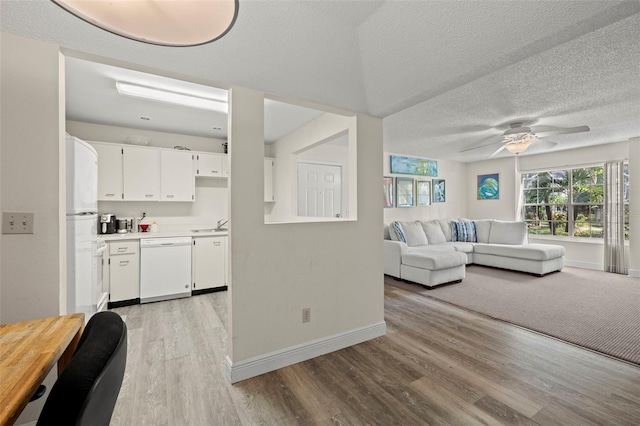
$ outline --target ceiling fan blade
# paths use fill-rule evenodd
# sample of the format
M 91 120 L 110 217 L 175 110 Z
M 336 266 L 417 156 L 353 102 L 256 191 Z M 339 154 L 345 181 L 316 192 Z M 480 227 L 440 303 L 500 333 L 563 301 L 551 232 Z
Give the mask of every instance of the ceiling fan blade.
M 501 146 L 487 157 L 487 158 L 491 158 L 495 156 L 507 147 L 504 145 Z
M 502 142 L 495 140 L 499 137 L 495 135 L 491 135 L 480 140 L 477 145 L 462 150 L 458 152 L 461 153 L 483 148 L 501 143 Z M 482 143 L 487 140 L 493 140 L 492 142 L 488 143 Z
M 535 133 L 536 137 L 541 138 L 558 135 L 569 134 L 574 133 L 587 132 L 591 129 L 587 126 L 577 126 L 579 127 L 568 128 Z
M 558 143 L 552 141 L 546 140 L 536 140 L 534 144 L 536 148 L 543 150 L 549 150 L 556 146 L 557 144 Z

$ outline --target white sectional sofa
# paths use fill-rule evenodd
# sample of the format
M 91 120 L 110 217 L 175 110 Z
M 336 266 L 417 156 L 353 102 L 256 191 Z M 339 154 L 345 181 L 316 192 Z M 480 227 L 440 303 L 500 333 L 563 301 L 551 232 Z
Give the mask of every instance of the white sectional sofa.
M 527 223 L 514 221 L 482 220 L 459 220 L 435 219 L 430 221 L 394 222 L 384 227 L 384 270 L 385 274 L 401 279 L 419 283 L 428 288 L 438 285 L 462 280 L 464 276 L 464 264 L 475 264 L 519 271 L 542 276 L 548 273 L 561 270 L 564 265 L 564 247 L 550 244 L 527 244 Z

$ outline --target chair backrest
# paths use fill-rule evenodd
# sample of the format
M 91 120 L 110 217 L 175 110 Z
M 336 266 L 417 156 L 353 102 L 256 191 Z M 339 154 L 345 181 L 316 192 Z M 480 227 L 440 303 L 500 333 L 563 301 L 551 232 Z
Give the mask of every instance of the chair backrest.
M 91 317 L 86 326 L 74 355 L 53 386 L 37 422 L 37 426 L 58 425 L 75 425 L 108 426 L 122 384 L 126 362 L 127 342 L 127 330 L 126 325 L 118 314 L 106 311 L 98 313 Z

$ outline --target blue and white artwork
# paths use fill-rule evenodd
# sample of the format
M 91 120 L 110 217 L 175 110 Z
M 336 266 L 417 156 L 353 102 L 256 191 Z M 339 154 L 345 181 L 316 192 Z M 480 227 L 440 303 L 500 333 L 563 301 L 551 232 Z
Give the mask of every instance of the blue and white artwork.
M 390 172 L 397 174 L 407 174 L 425 176 L 438 176 L 437 160 L 433 160 L 409 157 L 390 155 Z
M 446 195 L 445 180 L 443 179 L 432 179 L 432 183 L 433 203 L 444 203 L 446 199 Z
M 499 173 L 492 173 L 494 174 L 480 175 L 477 176 L 477 200 L 486 200 L 499 199 Z

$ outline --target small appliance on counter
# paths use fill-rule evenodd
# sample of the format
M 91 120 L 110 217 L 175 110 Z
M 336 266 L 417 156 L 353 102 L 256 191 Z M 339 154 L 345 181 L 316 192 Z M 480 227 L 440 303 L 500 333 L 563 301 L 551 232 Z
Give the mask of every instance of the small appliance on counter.
M 99 234 L 113 234 L 117 232 L 116 223 L 116 216 L 113 214 L 101 214 L 100 217 L 100 223 Z
M 128 220 L 126 219 L 118 219 L 117 222 L 117 233 L 120 234 L 124 234 L 128 232 Z

